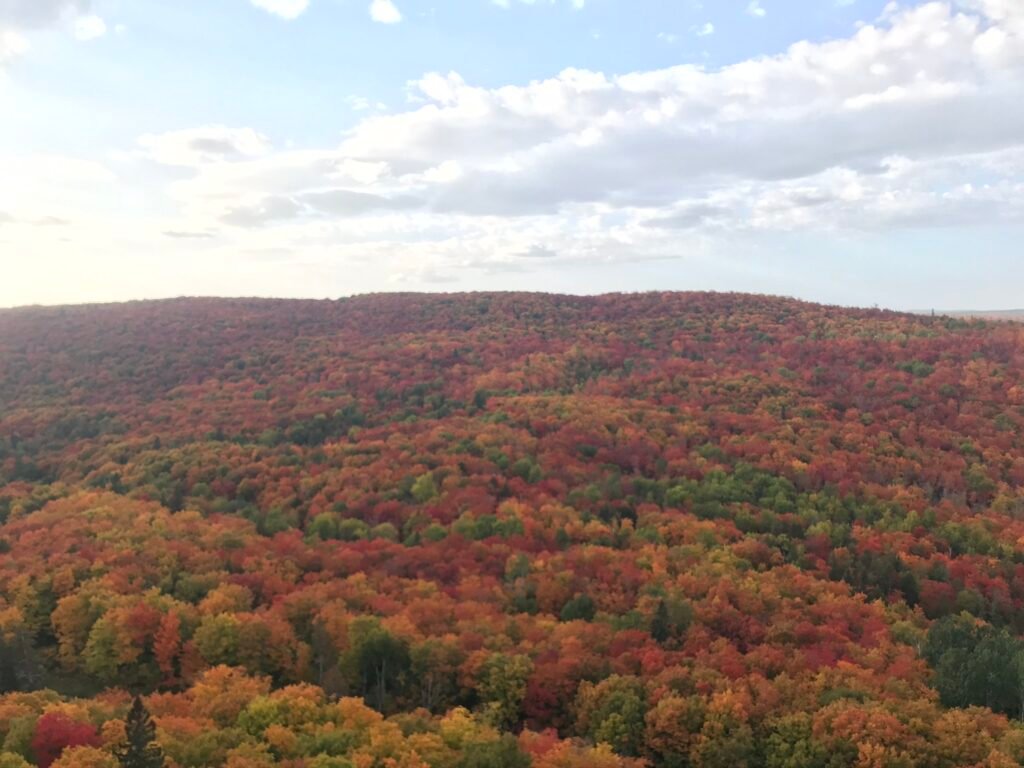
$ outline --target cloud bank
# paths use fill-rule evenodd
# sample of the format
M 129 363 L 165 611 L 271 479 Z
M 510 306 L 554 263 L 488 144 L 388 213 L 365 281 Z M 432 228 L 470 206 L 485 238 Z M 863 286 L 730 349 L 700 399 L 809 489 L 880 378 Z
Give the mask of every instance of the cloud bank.
M 319 222 L 342 224 L 359 215 L 432 217 L 472 228 L 472 219 L 557 217 L 569 233 L 593 217 L 620 216 L 634 236 L 652 237 L 651 230 L 722 232 L 740 229 L 869 228 L 965 221 L 990 212 L 1007 217 L 1020 215 L 1020 158 L 1024 143 L 1024 8 L 1008 0 L 989 0 L 958 9 L 937 1 L 908 9 L 891 8 L 877 24 L 861 28 L 852 38 L 820 44 L 798 43 L 781 55 L 747 61 L 713 72 L 691 65 L 617 76 L 568 69 L 552 79 L 494 89 L 472 86 L 455 73 L 427 75 L 412 85 L 423 106 L 406 112 L 365 118 L 337 147 L 314 151 L 237 151 L 221 129 L 189 137 L 195 174 L 172 189 L 183 210 L 207 223 L 252 227 Z M 176 163 L 170 146 L 185 140 L 181 133 L 143 140 L 158 161 Z M 197 143 L 225 152 L 195 152 Z
M 151 226 L 162 242 L 195 238 L 167 237 L 161 233 L 202 233 L 201 246 L 213 253 L 274 253 L 321 265 L 369 266 L 400 281 L 448 279 L 457 271 L 512 272 L 555 263 L 641 262 L 739 250 L 767 235 L 873 233 L 1024 222 L 1024 5 L 1016 0 L 972 0 L 888 7 L 882 17 L 838 41 L 797 43 L 782 53 L 713 70 L 690 65 L 616 75 L 578 69 L 526 84 L 485 89 L 454 73 L 429 73 L 410 85 L 413 98 L 405 111 L 366 114 L 335 146 L 292 148 L 273 143 L 255 127 L 206 126 L 141 137 L 136 162 L 174 171 L 163 190 L 169 213 Z
M 104 35 L 107 30 L 105 21 L 97 15 L 88 13 L 92 5 L 91 0 L 0 0 L 0 77 L 3 73 L 2 66 L 26 53 L 31 49 L 28 33 L 69 21 L 72 32 L 77 39 L 83 41 L 94 40 Z

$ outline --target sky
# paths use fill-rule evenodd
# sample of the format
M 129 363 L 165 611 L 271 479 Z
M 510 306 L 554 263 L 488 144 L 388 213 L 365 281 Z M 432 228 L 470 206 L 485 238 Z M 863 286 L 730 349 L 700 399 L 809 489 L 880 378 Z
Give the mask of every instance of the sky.
M 538 290 L 573 293 L 651 290 L 732 290 L 785 295 L 836 304 L 913 309 L 1011 309 L 1024 302 L 1024 0 L 965 0 L 889 3 L 879 0 L 152 0 L 0 0 L 0 306 L 75 303 L 198 295 L 330 298 L 376 291 Z

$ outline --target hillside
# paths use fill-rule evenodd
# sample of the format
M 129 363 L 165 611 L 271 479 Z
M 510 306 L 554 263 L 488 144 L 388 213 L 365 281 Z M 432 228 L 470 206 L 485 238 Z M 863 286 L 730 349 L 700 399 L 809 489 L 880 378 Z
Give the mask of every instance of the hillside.
M 1024 321 L 1024 310 L 1011 310 L 991 311 L 965 311 L 950 313 L 952 316 L 974 318 L 997 320 L 1003 320 Z
M 996 321 L 1024 321 L 1024 310 L 944 310 L 940 311 L 926 310 L 915 310 L 914 314 L 927 315 L 937 315 L 957 318 L 976 319 L 984 319 Z
M 1024 371 L 1024 328 L 1011 324 L 828 307 L 759 295 L 651 293 L 580 298 L 538 294 L 378 295 L 336 301 L 192 300 L 0 311 L 0 766 L 48 765 L 71 744 L 55 768 L 109 765 L 134 692 L 142 692 L 170 766 L 365 768 L 583 767 L 808 768 L 1015 766 L 1024 760 Z

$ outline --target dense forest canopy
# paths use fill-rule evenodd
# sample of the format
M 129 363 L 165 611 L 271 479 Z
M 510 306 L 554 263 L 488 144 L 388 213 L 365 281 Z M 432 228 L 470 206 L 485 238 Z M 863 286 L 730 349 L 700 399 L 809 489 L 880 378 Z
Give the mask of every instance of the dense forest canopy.
M 1024 325 L 835 308 L 755 295 L 651 293 L 583 298 L 536 294 L 380 295 L 333 301 L 197 300 L 0 311 L 0 768 L 110 768 L 132 751 L 172 766 L 335 768 L 641 768 L 1000 768 L 1024 765 Z

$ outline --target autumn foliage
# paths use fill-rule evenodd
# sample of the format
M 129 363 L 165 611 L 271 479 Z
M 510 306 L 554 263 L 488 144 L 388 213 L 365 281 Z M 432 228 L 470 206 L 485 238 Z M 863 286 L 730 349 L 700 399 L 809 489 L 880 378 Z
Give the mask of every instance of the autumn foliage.
M 718 294 L 647 294 L 581 298 L 517 293 L 452 296 L 375 296 L 331 302 L 195 300 L 0 312 L 0 768 L 116 766 L 136 691 L 154 720 L 158 749 L 171 767 L 466 768 L 489 766 L 635 768 L 947 768 L 1024 765 L 1024 326 L 825 307 L 777 298 Z
M 96 729 L 91 723 L 77 721 L 58 711 L 50 711 L 40 717 L 36 723 L 31 743 L 32 752 L 39 768 L 49 768 L 62 754 L 66 749 L 80 747 L 94 747 L 100 744 Z

